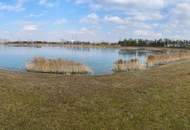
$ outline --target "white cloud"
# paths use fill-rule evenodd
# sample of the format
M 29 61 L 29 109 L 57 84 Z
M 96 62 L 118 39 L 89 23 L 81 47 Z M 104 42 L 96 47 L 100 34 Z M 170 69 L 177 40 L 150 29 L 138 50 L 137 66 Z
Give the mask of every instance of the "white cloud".
M 56 31 L 47 33 L 49 34 L 49 37 L 53 37 L 52 36 L 57 39 L 59 40 L 63 39 L 62 40 L 64 39 L 65 40 L 84 41 L 99 41 L 101 38 L 101 34 L 102 36 L 101 32 L 99 32 L 96 30 L 91 29 L 84 27 L 83 27 L 78 30 L 68 30 Z
M 82 27 L 78 33 L 80 34 L 84 34 L 93 35 L 95 34 L 94 30 L 91 30 L 87 28 L 83 27 L 83 29 Z
M 98 23 L 100 19 L 98 15 L 94 13 L 92 13 L 88 15 L 80 20 L 81 23 L 96 24 Z
M 105 20 L 112 23 L 119 24 L 126 24 L 129 22 L 125 19 L 120 18 L 122 17 L 116 16 L 105 16 Z
M 105 13 L 104 20 L 104 24 L 112 23 L 115 26 L 109 25 L 109 30 L 116 30 L 110 32 L 109 35 L 112 34 L 114 38 L 115 34 L 116 35 L 115 31 L 119 35 L 122 35 L 122 37 L 136 37 L 134 36 L 138 34 L 136 33 L 129 33 L 131 32 L 135 32 L 137 30 L 145 30 L 144 33 L 140 33 L 145 36 L 143 37 L 147 36 L 147 38 L 149 38 L 147 34 L 158 36 L 158 34 L 156 33 L 151 33 L 160 28 L 161 27 L 157 25 L 161 23 L 163 19 L 164 21 L 165 16 L 166 15 L 162 13 L 162 11 L 165 7 L 165 0 L 71 0 L 69 1 L 73 1 L 77 4 L 83 4 L 88 5 L 88 6 L 91 10 L 98 9 L 101 13 L 101 11 Z M 117 38 L 121 36 L 117 36 L 116 40 Z M 117 28 L 115 25 L 118 25 Z M 121 33 L 118 32 L 120 31 Z M 127 32 L 125 33 L 122 32 Z
M 149 37 L 150 40 L 150 38 L 153 39 L 157 39 L 161 38 L 162 34 L 161 33 L 153 32 L 155 31 L 145 30 L 136 30 L 133 32 L 136 37 L 139 38 L 145 38 Z
M 128 11 L 127 14 L 130 19 L 136 21 L 149 21 L 154 20 L 152 21 L 160 20 L 164 17 L 163 16 L 160 12 L 161 11 L 155 11 L 152 13 L 153 12 L 149 12 L 145 11 L 145 12 L 133 10 L 134 11 Z
M 23 30 L 27 32 L 31 32 L 39 30 L 38 29 L 38 25 L 32 24 L 27 24 L 23 26 Z
M 46 14 L 46 11 L 44 11 L 40 13 L 32 13 L 28 16 L 26 17 L 36 17 L 34 18 L 39 17 L 40 17 Z
M 100 9 L 100 6 L 104 7 L 108 7 L 104 9 L 110 8 L 109 9 L 113 8 L 122 9 L 132 8 L 136 7 L 134 8 L 147 9 L 159 9 L 163 7 L 164 5 L 164 0 L 71 0 L 69 1 L 73 1 L 77 4 L 82 4 L 86 3 L 90 5 L 90 7 L 93 7 L 93 5 L 97 6 L 98 5 Z
M 164 0 L 103 0 L 104 2 L 104 4 L 109 4 L 113 6 L 122 7 L 127 8 L 125 7 L 130 8 L 132 8 L 137 7 L 135 8 L 140 8 L 147 9 L 145 8 L 153 9 L 157 9 L 162 8 L 164 4 Z
M 15 4 L 8 4 L 0 2 L 0 10 L 5 11 L 20 11 L 25 9 L 24 6 L 24 2 L 26 1 L 22 0 L 17 0 Z
M 50 33 L 45 31 L 51 24 L 64 24 L 66 21 L 68 25 L 67 29 L 71 28 L 75 31 L 67 31 L 63 30 L 64 33 L 60 34 L 55 38 L 60 38 L 68 36 L 71 40 L 72 36 L 72 32 L 76 34 L 78 39 L 82 40 L 87 39 L 91 40 L 93 39 L 106 40 L 110 40 L 108 41 L 124 38 L 136 38 L 140 37 L 147 38 L 157 38 L 161 37 L 166 38 L 179 38 L 190 39 L 190 4 L 190 0 L 65 0 L 67 1 L 76 3 L 78 7 L 73 10 L 71 7 L 68 14 L 82 8 L 78 8 L 82 3 L 82 7 L 85 6 L 84 12 L 89 14 L 85 16 L 78 19 L 71 20 L 71 23 L 67 21 L 67 17 L 53 21 L 47 18 L 46 21 L 38 21 L 43 22 L 42 24 L 29 22 L 21 25 L 22 31 L 35 32 L 39 32 L 43 26 L 44 32 L 42 33 Z M 0 11 L 17 11 L 25 9 L 24 5 L 25 1 L 30 1 L 28 0 L 16 0 L 16 3 L 8 4 L 5 2 L 0 2 Z M 37 0 L 39 4 L 48 7 L 53 7 L 57 11 L 55 7 L 60 0 Z M 33 18 L 42 16 L 42 13 L 33 13 L 28 16 Z M 72 16 L 76 18 L 83 14 L 77 14 L 77 17 Z M 50 30 L 56 32 L 62 29 L 54 30 Z M 81 26 L 85 26 L 87 24 L 86 28 L 81 28 Z M 86 11 L 86 6 L 88 7 L 89 11 Z M 2 27 L 3 30 L 8 28 Z M 78 25 L 71 26 L 76 23 Z M 98 30 L 98 27 L 103 28 Z M 75 27 L 81 29 L 74 29 Z M 89 12 L 94 12 L 90 14 Z M 53 10 L 48 11 L 54 11 Z
M 167 13 L 164 24 L 161 26 L 161 30 L 164 34 L 165 37 L 171 38 L 190 39 L 190 32 L 189 28 L 190 24 L 190 13 L 189 15 L 190 7 L 190 1 L 184 0 L 183 1 L 172 3 L 173 6 L 172 7 Z
M 49 7 L 54 7 L 55 5 L 55 3 L 49 0 L 40 0 L 39 3 L 41 5 L 43 5 Z
M 184 2 L 183 4 L 183 2 L 176 5 L 176 7 L 172 10 L 171 15 L 172 13 L 172 17 L 174 17 L 179 20 L 182 21 L 186 21 L 190 22 L 190 12 L 189 14 L 190 10 L 190 1 L 188 2 Z

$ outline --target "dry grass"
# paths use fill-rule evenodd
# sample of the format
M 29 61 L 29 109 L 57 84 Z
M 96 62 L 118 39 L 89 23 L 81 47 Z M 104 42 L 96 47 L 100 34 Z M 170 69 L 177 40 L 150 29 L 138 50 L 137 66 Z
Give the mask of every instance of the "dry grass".
M 141 71 L 131 71 L 127 73 L 119 73 L 107 76 L 70 76 L 38 73 L 12 72 L 4 71 L 0 70 L 0 129 L 3 130 L 190 130 L 190 124 L 190 61 L 182 61 L 174 64 L 170 64 Z
M 166 54 L 156 55 L 152 55 L 148 56 L 147 61 L 147 66 L 150 67 L 157 65 L 167 64 L 168 63 L 180 60 L 190 59 L 190 52 L 175 52 L 177 53 Z
M 61 59 L 47 59 L 40 57 L 35 57 L 30 63 L 26 65 L 26 70 L 29 71 L 34 72 L 51 73 L 55 73 L 72 74 L 86 74 L 91 72 L 90 68 L 86 66 L 79 63 L 77 63 L 73 61 L 68 61 Z
M 113 66 L 113 70 L 117 72 L 126 71 L 135 70 L 139 70 L 144 69 L 144 66 L 141 64 L 140 63 L 138 59 L 132 59 L 129 61 L 124 60 L 120 59 L 119 60 L 115 62 Z

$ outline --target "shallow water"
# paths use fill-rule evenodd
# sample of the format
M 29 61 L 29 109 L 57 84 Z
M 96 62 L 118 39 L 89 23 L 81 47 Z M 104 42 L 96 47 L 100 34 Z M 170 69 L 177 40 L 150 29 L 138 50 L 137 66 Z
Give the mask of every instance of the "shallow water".
M 113 73 L 112 70 L 113 63 L 117 60 L 120 59 L 131 60 L 129 59 L 135 58 L 139 59 L 142 64 L 145 64 L 147 56 L 157 52 L 153 51 L 137 50 L 126 50 L 107 48 L 70 48 L 62 47 L 42 46 L 41 48 L 29 47 L 19 47 L 4 45 L 0 45 L 0 67 L 5 69 L 18 70 L 24 70 L 25 68 L 25 64 L 29 62 L 30 62 L 33 57 L 38 57 L 40 56 L 48 58 L 62 58 L 66 60 L 71 60 L 76 61 L 89 66 L 93 71 L 92 75 L 98 75 L 109 74 Z

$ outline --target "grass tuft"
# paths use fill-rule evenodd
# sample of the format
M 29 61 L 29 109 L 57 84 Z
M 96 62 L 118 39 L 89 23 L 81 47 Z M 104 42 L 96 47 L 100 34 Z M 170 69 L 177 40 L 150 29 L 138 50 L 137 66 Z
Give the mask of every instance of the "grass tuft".
M 132 59 L 129 61 L 124 60 L 120 59 L 116 61 L 113 66 L 113 70 L 116 72 L 126 71 L 135 70 L 139 70 L 144 69 L 144 66 L 141 64 L 140 63 L 138 59 Z
M 176 61 L 181 60 L 190 59 L 190 53 L 188 52 L 178 52 L 174 53 L 168 54 L 152 55 L 148 56 L 147 61 L 147 67 L 152 67 L 152 66 L 165 64 Z
M 33 58 L 31 62 L 27 64 L 26 65 L 26 70 L 32 72 L 50 73 L 54 73 L 69 74 L 86 74 L 91 72 L 91 70 L 88 66 L 72 61 L 68 61 L 61 59 L 46 59 L 42 57 L 36 57 L 34 58 Z

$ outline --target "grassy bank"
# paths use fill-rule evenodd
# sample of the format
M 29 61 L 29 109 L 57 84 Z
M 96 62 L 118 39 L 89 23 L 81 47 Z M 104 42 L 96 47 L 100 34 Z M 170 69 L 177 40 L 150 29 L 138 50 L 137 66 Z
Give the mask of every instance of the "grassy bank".
M 170 64 L 136 72 L 131 71 L 127 73 L 120 73 L 108 76 L 91 77 L 85 76 L 67 76 L 50 74 L 28 73 L 0 71 L 0 129 L 5 130 L 150 130 L 154 129 L 167 130 L 186 130 L 190 129 L 190 61 L 185 61 L 180 63 Z

